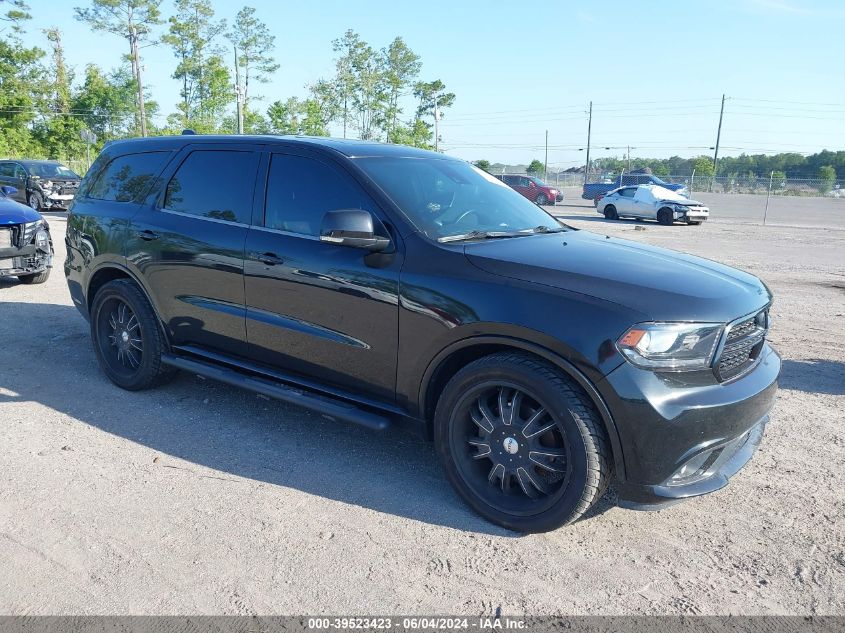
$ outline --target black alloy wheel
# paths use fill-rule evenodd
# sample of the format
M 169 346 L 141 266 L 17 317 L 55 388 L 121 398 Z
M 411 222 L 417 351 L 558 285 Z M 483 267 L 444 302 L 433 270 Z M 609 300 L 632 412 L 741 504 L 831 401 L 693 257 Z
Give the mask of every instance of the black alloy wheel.
M 158 318 L 144 295 L 135 283 L 127 279 L 119 279 L 105 284 L 95 296 L 91 310 L 91 333 L 96 355 L 101 368 L 111 381 L 126 390 L 141 390 L 164 382 L 175 375 L 176 370 L 162 363 L 162 355 L 168 350 Z
M 501 352 L 484 357 L 467 365 L 450 380 L 439 399 L 434 420 L 437 451 L 449 481 L 464 500 L 477 512 L 488 520 L 513 530 L 524 532 L 548 531 L 575 520 L 588 510 L 603 493 L 612 472 L 612 463 L 602 422 L 586 394 L 559 369 L 538 358 L 520 352 Z

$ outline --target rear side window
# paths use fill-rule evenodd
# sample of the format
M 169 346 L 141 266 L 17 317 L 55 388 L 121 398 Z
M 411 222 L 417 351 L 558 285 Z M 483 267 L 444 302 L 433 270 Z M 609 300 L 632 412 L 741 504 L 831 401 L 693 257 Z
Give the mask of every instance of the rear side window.
M 167 185 L 163 208 L 172 211 L 214 219 L 242 223 L 250 223 L 254 188 L 259 157 L 256 152 L 227 150 L 199 150 L 191 153 L 180 166 Z
M 317 160 L 293 155 L 273 154 L 268 179 L 265 219 L 265 227 L 296 233 L 314 236 L 319 235 L 322 219 L 327 211 L 345 209 L 365 209 L 369 207 L 366 196 L 356 184 L 332 167 Z
M 120 156 L 111 161 L 80 194 L 83 197 L 100 200 L 123 202 L 140 202 L 147 191 L 152 181 L 160 172 L 168 158 L 170 152 L 148 152 Z
M 0 176 L 9 177 L 14 177 L 14 163 L 0 163 Z
M 622 189 L 619 191 L 619 195 L 623 197 L 629 198 L 633 198 L 635 194 L 636 190 L 635 188 L 625 188 L 627 189 Z

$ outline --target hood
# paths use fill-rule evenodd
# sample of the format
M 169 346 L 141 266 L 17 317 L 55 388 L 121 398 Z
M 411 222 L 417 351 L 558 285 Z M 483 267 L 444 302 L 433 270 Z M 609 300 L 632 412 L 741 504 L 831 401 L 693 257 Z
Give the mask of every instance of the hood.
M 772 297 L 765 285 L 755 276 L 712 261 L 652 246 L 598 235 L 583 231 L 570 232 L 472 243 L 465 246 L 465 254 L 474 265 L 492 274 L 551 286 L 616 303 L 637 311 L 656 321 L 680 321 L 727 322 L 755 311 L 768 303 Z
M 0 197 L 0 226 L 33 222 L 43 218 L 40 214 L 29 207 L 7 198 Z
M 660 197 L 659 202 L 670 203 L 675 205 L 692 206 L 706 206 L 705 204 L 699 201 L 685 198 L 681 197 L 677 198 L 673 197 L 672 198 L 668 198 Z

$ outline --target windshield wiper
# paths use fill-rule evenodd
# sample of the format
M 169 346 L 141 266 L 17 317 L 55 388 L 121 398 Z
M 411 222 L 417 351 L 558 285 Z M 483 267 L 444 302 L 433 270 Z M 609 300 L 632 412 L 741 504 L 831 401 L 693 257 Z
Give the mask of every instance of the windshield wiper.
M 496 231 L 484 231 L 474 230 L 464 234 L 452 235 L 438 238 L 438 242 L 442 243 L 447 242 L 473 240 L 504 238 L 515 237 L 526 234 L 525 232 L 519 231 L 514 232 Z
M 543 225 L 541 225 L 529 230 L 532 233 L 554 233 L 563 232 L 567 230 L 567 228 L 561 227 L 556 227 L 554 228 Z

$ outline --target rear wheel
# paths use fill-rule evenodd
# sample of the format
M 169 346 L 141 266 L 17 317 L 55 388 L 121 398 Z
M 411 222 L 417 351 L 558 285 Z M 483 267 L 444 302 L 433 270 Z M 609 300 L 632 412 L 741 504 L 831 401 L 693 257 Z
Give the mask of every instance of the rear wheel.
M 163 382 L 173 377 L 177 371 L 162 364 L 161 358 L 166 349 L 166 344 L 155 313 L 144 295 L 131 280 L 121 279 L 106 283 L 96 294 L 91 311 L 91 333 L 96 355 L 101 368 L 111 381 L 126 390 L 142 390 Z
M 657 218 L 658 222 L 662 225 L 672 225 L 674 222 L 674 214 L 672 210 L 666 207 L 659 209 L 657 214 Z
M 546 195 L 542 193 L 540 193 L 535 200 L 535 203 L 541 206 L 546 205 L 547 205 L 549 201 Z
M 45 283 L 48 279 L 50 275 L 50 270 L 49 268 L 39 273 L 32 274 L 26 275 L 18 275 L 19 281 L 24 284 L 40 284 Z
M 450 380 L 439 399 L 435 415 L 435 438 L 438 455 L 450 482 L 462 498 L 481 516 L 501 526 L 521 532 L 544 532 L 576 520 L 596 502 L 607 486 L 612 470 L 606 438 L 596 411 L 587 397 L 563 372 L 542 360 L 521 353 L 498 353 L 470 363 Z
M 617 211 L 614 205 L 610 204 L 604 208 L 604 215 L 606 219 L 611 220 L 617 220 L 618 216 Z

